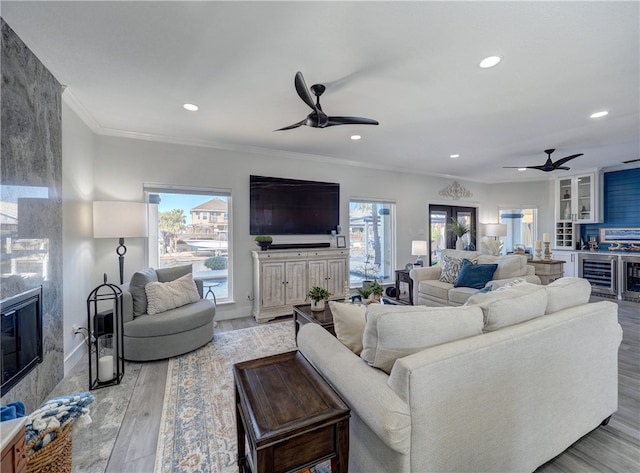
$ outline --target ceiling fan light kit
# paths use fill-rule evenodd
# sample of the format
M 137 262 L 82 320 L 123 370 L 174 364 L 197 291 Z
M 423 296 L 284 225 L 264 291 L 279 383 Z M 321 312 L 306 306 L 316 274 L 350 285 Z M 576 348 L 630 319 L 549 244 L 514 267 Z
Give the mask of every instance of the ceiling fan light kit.
M 557 170 L 570 170 L 569 166 L 564 166 L 565 163 L 573 159 L 583 155 L 582 153 L 576 154 L 562 158 L 554 162 L 551 159 L 551 155 L 556 149 L 548 149 L 544 151 L 547 155 L 547 160 L 543 165 L 525 166 L 505 166 L 502 168 L 514 168 L 520 171 L 527 169 L 535 169 L 540 170 L 545 172 L 549 172 Z
M 298 71 L 295 76 L 294 83 L 295 88 L 300 98 L 313 110 L 306 118 L 301 121 L 273 131 L 279 131 L 293 129 L 303 125 L 315 128 L 323 128 L 331 126 L 352 124 L 361 125 L 379 125 L 378 121 L 367 118 L 347 116 L 329 116 L 324 113 L 320 104 L 320 97 L 326 89 L 324 85 L 320 84 L 313 84 L 310 89 L 307 87 L 301 72 Z M 315 103 L 311 93 L 316 96 Z

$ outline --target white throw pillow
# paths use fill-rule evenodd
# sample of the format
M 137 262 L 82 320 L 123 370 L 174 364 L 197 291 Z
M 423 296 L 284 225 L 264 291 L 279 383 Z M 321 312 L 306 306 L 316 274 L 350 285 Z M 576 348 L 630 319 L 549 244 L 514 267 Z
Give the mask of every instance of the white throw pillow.
M 334 329 L 338 340 L 350 349 L 350 350 L 359 356 L 363 347 L 362 342 L 363 334 L 365 327 L 365 321 L 366 305 L 360 305 L 333 301 L 329 301 L 329 307 L 333 315 Z
M 564 277 L 554 281 L 545 287 L 547 294 L 547 301 L 546 314 L 554 313 L 560 310 L 588 303 L 591 295 L 591 285 L 586 279 L 574 277 Z
M 470 297 L 466 306 L 481 306 L 484 316 L 484 331 L 488 332 L 529 320 L 545 314 L 547 303 L 547 293 L 544 286 L 524 282 L 508 288 L 485 293 L 477 293 Z
M 483 315 L 480 307 L 439 307 L 383 305 L 375 304 L 368 307 L 366 313 L 366 320 L 361 357 L 372 366 L 389 373 L 397 359 L 423 350 L 428 347 L 481 334 L 483 326 Z
M 145 290 L 147 297 L 147 314 L 152 315 L 164 312 L 190 303 L 197 302 L 200 298 L 192 274 L 187 274 L 177 279 L 165 283 L 157 282 L 151 282 L 145 286 Z

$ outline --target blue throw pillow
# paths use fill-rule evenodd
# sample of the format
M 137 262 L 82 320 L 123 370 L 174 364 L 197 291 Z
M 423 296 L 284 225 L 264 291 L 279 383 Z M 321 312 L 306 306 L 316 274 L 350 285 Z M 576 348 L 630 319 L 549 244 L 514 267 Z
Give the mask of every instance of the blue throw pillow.
M 486 286 L 481 289 L 480 289 L 473 294 L 487 293 L 492 291 L 492 286 L 490 285 L 488 286 Z
M 453 287 L 469 287 L 478 289 L 482 289 L 492 278 L 498 266 L 497 264 L 474 264 L 470 261 L 466 259 L 463 259 L 459 275 Z

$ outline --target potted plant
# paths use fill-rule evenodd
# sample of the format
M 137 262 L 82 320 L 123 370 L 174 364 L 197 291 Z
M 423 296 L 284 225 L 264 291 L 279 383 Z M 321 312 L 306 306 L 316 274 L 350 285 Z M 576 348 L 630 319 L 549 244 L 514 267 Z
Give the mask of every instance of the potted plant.
M 369 301 L 369 303 L 374 302 L 379 302 L 384 292 L 383 286 L 376 280 L 368 285 L 362 288 L 357 289 L 364 299 Z
M 331 293 L 325 289 L 319 286 L 315 286 L 311 288 L 307 294 L 307 299 L 311 300 L 311 311 L 323 311 L 325 308 L 325 301 L 328 300 L 331 295 Z
M 262 251 L 266 251 L 272 243 L 273 240 L 271 236 L 265 235 L 259 235 L 254 238 L 256 244 L 260 247 Z
M 471 227 L 459 221 L 452 217 L 451 220 L 447 227 L 448 232 L 452 233 L 457 236 L 456 245 L 456 250 L 464 250 L 464 243 L 462 239 L 463 236 L 471 231 Z

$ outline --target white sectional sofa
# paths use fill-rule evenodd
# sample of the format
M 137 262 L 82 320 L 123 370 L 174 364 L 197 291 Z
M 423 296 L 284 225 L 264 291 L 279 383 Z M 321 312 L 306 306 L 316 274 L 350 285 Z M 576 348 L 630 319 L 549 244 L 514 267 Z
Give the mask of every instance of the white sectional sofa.
M 464 304 L 470 296 L 478 291 L 480 287 L 456 286 L 456 277 L 458 273 L 455 269 L 459 270 L 462 260 L 466 259 L 478 265 L 497 264 L 497 268 L 490 281 L 485 284 L 493 289 L 518 279 L 523 279 L 531 283 L 540 284 L 541 280 L 535 273 L 534 265 L 527 265 L 527 257 L 523 255 L 513 255 L 495 256 L 482 254 L 476 251 L 466 251 L 447 249 L 442 251 L 442 265 L 420 268 L 415 268 L 409 273 L 413 283 L 413 300 L 415 305 L 440 306 L 458 306 Z M 447 271 L 448 261 L 452 261 L 452 271 L 445 276 L 442 271 Z
M 618 408 L 618 352 L 622 331 L 617 319 L 617 304 L 609 301 L 589 303 L 590 287 L 587 281 L 577 278 L 563 278 L 547 286 L 524 283 L 502 290 L 476 295 L 464 307 L 441 307 L 374 305 L 359 309 L 347 304 L 334 313 L 337 338 L 317 324 L 307 324 L 300 329 L 297 341 L 300 350 L 322 374 L 351 408 L 349 470 L 354 473 L 399 472 L 530 472 L 567 449 L 570 445 L 608 419 Z M 360 356 L 339 340 L 347 324 L 354 330 L 364 327 Z

